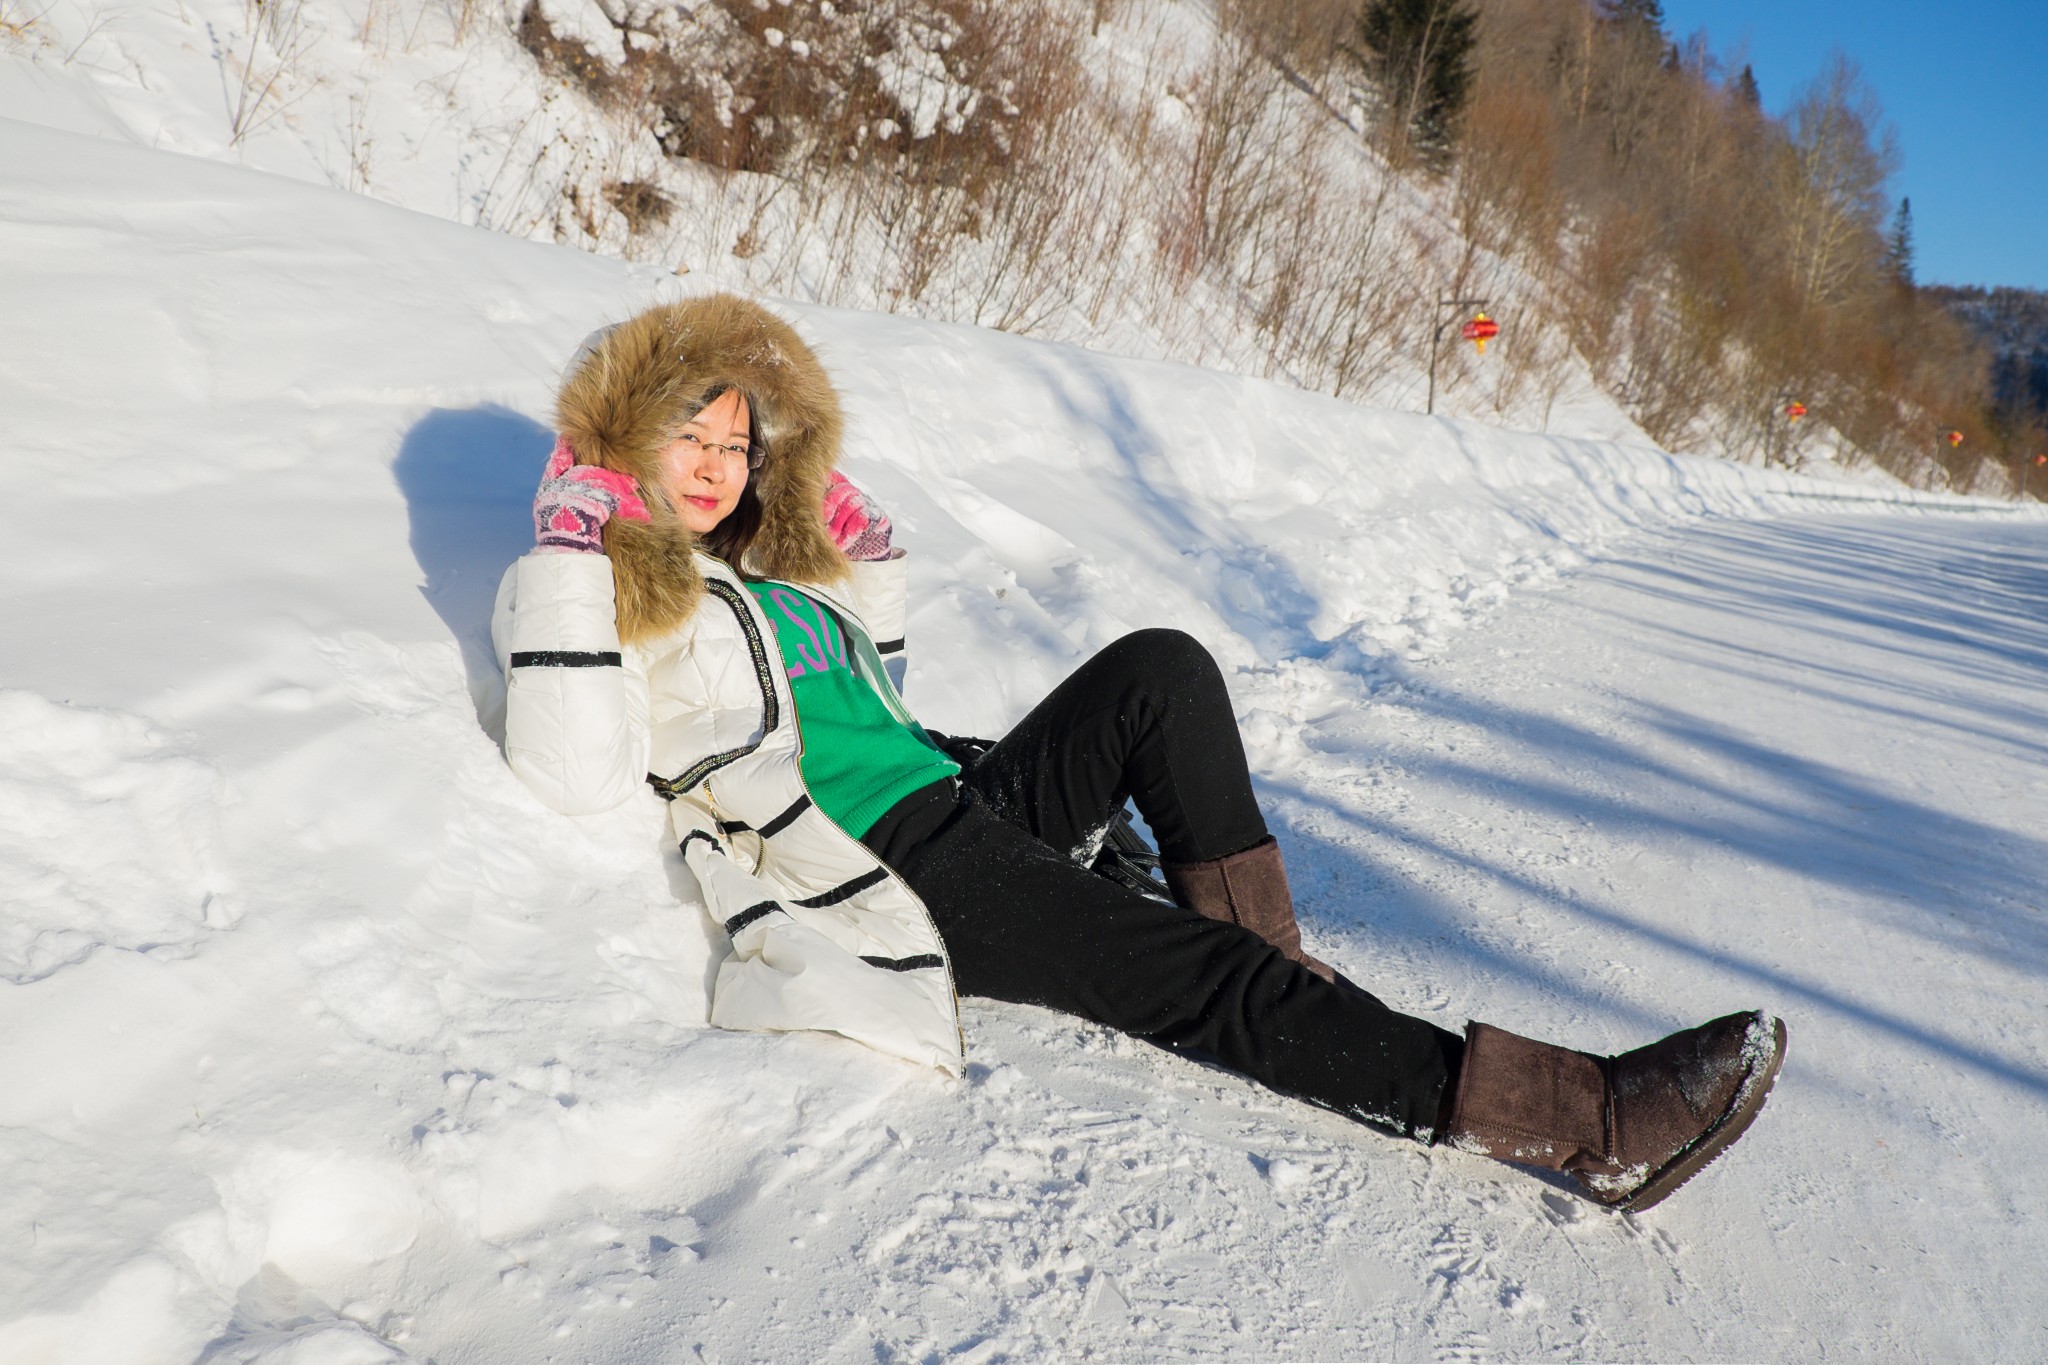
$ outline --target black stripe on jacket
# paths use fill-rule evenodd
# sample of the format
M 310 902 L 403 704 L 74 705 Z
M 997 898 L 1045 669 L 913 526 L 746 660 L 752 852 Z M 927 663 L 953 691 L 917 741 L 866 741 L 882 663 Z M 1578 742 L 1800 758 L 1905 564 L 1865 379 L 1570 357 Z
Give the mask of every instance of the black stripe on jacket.
M 776 902 L 772 900 L 754 904 L 726 921 L 723 926 L 729 937 L 735 937 L 748 926 L 769 914 L 779 911 L 783 908 Z
M 787 808 L 764 825 L 758 831 L 762 838 L 771 838 L 783 831 L 813 805 L 812 798 L 806 794 L 801 796 Z
M 923 954 L 914 956 L 894 959 L 870 955 L 862 955 L 861 960 L 868 965 L 890 971 L 901 972 L 944 967 L 944 960 L 939 954 Z
M 716 822 L 720 833 L 728 835 L 746 832 L 756 832 L 764 839 L 773 837 L 785 829 L 813 805 L 811 798 L 807 794 L 800 797 L 786 809 L 757 830 L 743 819 L 721 820 Z
M 885 880 L 889 875 L 886 869 L 878 866 L 872 870 L 818 895 L 797 900 L 794 904 L 809 908 L 822 908 L 840 903 Z
M 622 666 L 622 653 L 618 651 L 590 651 L 542 650 L 512 652 L 509 661 L 512 668 L 537 667 L 582 668 Z

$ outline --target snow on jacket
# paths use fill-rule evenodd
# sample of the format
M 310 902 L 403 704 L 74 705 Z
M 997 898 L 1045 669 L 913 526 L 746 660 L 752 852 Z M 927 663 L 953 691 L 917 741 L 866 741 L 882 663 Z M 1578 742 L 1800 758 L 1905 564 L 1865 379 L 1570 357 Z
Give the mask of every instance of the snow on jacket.
M 949 962 L 924 905 L 898 875 L 822 813 L 805 787 L 790 685 L 762 610 L 729 566 L 700 551 L 661 493 L 659 450 L 713 388 L 734 384 L 745 391 L 769 458 L 755 476 L 764 522 L 746 563 L 748 574 L 787 583 L 823 601 L 842 617 L 857 672 L 899 712 L 907 561 L 850 564 L 830 541 L 818 512 L 841 434 L 838 401 L 819 362 L 789 327 L 757 305 L 727 295 L 655 308 L 609 332 L 575 367 L 558 402 L 558 427 L 580 457 L 637 478 L 654 520 L 606 525 L 606 554 L 527 554 L 506 572 L 492 627 L 508 688 L 505 754 L 511 767 L 545 804 L 570 815 L 614 809 L 648 781 L 669 803 L 675 835 L 709 913 L 733 944 L 714 985 L 711 1022 L 725 1028 L 832 1031 L 895 1055 L 958 1072 L 963 1052 Z

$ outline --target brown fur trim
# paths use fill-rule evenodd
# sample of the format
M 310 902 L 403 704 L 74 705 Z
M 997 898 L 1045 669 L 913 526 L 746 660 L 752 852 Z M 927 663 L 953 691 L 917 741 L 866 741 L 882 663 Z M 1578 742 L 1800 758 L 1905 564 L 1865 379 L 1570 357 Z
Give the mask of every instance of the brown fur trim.
M 629 475 L 638 482 L 653 520 L 647 524 L 614 520 L 605 527 L 605 545 L 614 567 L 620 637 L 630 643 L 664 634 L 686 621 L 702 596 L 702 577 L 691 559 L 696 540 L 662 494 L 662 451 L 709 390 L 730 384 L 746 393 L 768 454 L 764 467 L 753 474 L 764 520 L 744 567 L 751 573 L 800 582 L 831 583 L 846 579 L 851 568 L 823 525 L 821 506 L 831 470 L 838 460 L 843 423 L 838 397 L 820 361 L 790 326 L 758 304 L 733 294 L 720 294 L 651 308 L 608 332 L 565 381 L 557 402 L 557 427 L 581 461 Z

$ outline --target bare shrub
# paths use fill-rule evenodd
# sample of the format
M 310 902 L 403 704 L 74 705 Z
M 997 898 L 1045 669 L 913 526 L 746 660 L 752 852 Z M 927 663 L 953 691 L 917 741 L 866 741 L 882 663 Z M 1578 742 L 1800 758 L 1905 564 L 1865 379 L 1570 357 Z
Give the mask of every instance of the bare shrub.
M 1524 80 L 1482 81 L 1472 97 L 1458 169 L 1455 200 L 1461 229 L 1469 240 L 1499 253 L 1528 255 L 1540 259 L 1553 251 L 1564 208 L 1559 180 L 1559 131 L 1554 107 L 1545 92 Z
M 1302 365 L 1308 382 L 1338 396 L 1364 396 L 1418 349 L 1409 334 L 1427 306 L 1423 282 L 1425 272 L 1414 267 L 1422 245 L 1404 239 L 1397 216 L 1389 211 L 1389 201 L 1398 181 L 1392 174 L 1382 174 L 1371 198 L 1330 221 L 1334 237 L 1324 258 L 1327 269 L 1321 287 L 1309 293 L 1300 311 L 1294 350 L 1310 360 Z
M 516 35 L 520 45 L 534 57 L 543 70 L 572 84 L 601 106 L 616 106 L 625 96 L 627 84 L 619 72 L 581 42 L 558 35 L 537 0 L 528 0 L 517 22 Z
M 1674 443 L 1704 411 L 1715 392 L 1719 357 L 1714 339 L 1693 326 L 1669 289 L 1638 288 L 1630 294 L 1624 352 L 1627 360 L 1620 373 L 1620 395 L 1645 431 L 1662 446 Z
M 498 150 L 495 158 L 479 158 L 471 180 L 467 175 L 459 185 L 475 225 L 514 236 L 531 237 L 548 228 L 556 240 L 574 240 L 564 226 L 577 220 L 583 195 L 581 187 L 590 178 L 591 150 L 571 145 L 559 134 L 543 142 L 534 132 L 542 124 L 540 107 L 524 109 L 501 126 L 486 130 Z
M 1216 8 L 1219 25 L 1259 44 L 1270 60 L 1276 62 L 1292 80 L 1315 87 L 1330 77 L 1356 22 L 1357 0 L 1221 0 Z
M 1573 246 L 1564 253 L 1565 268 L 1558 282 L 1558 294 L 1567 325 L 1580 352 L 1598 377 L 1606 378 L 1618 361 L 1625 337 L 1626 305 L 1644 279 L 1652 259 L 1652 225 L 1625 204 L 1614 204 L 1588 216 L 1573 232 Z
M 468 41 L 483 7 L 479 0 L 444 0 L 454 40 L 458 44 Z
M 238 56 L 231 51 L 223 56 L 223 65 L 232 75 L 234 84 L 230 114 L 230 146 L 236 145 L 278 116 L 289 102 L 283 93 L 287 76 L 300 60 L 309 37 L 305 24 L 304 0 L 247 0 L 247 49 Z
M 0 0 L 0 42 L 10 47 L 28 48 L 39 36 L 39 22 L 54 6 L 56 0 L 47 0 L 38 7 L 29 0 Z
M 349 95 L 346 133 L 348 144 L 348 169 L 346 187 L 349 191 L 359 193 L 368 191 L 370 183 L 370 172 L 375 139 L 368 130 L 366 100 L 362 93 L 354 92 Z
M 1569 341 L 1546 315 L 1548 311 L 1532 300 L 1497 307 L 1493 314 L 1502 327 L 1501 335 L 1488 349 L 1486 400 L 1494 413 L 1504 418 L 1534 419 L 1538 430 L 1547 429 L 1553 408 L 1569 374 Z
M 1011 321 L 1042 311 L 1031 304 L 1051 288 L 1046 249 L 1054 224 L 1071 215 L 1076 190 L 1041 168 L 1058 159 L 1059 127 L 1083 96 L 1072 32 L 1031 9 L 994 0 L 887 0 L 862 6 L 757 6 L 749 0 L 709 0 L 688 10 L 631 1 L 612 10 L 624 44 L 622 60 L 609 60 L 552 27 L 536 3 L 519 20 L 519 40 L 544 68 L 573 84 L 602 108 L 641 119 L 668 158 L 727 176 L 743 207 L 729 227 L 732 252 L 774 274 L 812 257 L 795 240 L 804 235 L 824 242 L 824 259 L 802 267 L 828 296 L 884 264 L 883 299 L 900 307 L 923 306 L 957 263 L 971 256 L 995 267 L 970 311 Z M 643 233 L 652 221 L 636 209 L 628 218 Z M 571 213 L 568 228 L 584 232 L 584 215 Z
M 1161 241 L 1172 278 L 1183 287 L 1206 268 L 1226 265 L 1277 214 L 1285 212 L 1286 195 L 1295 190 L 1269 155 L 1275 129 L 1274 109 L 1281 87 L 1280 79 L 1254 40 L 1238 30 L 1226 28 L 1217 35 L 1209 61 L 1187 89 L 1185 101 L 1195 117 L 1195 135 L 1188 150 L 1184 203 L 1166 217 Z
M 1042 56 L 1025 64 L 1027 76 L 1009 90 L 1009 97 L 1025 114 L 1012 126 L 1009 173 L 992 176 L 978 197 L 968 235 L 975 241 L 975 266 L 963 314 L 976 322 L 1009 330 L 1032 331 L 1049 325 L 1056 314 L 1083 295 L 1090 318 L 1100 318 L 1117 277 L 1115 266 L 1129 246 L 1137 219 L 1119 158 L 1104 154 L 1107 148 L 1137 149 L 1150 139 L 1145 117 L 1119 127 L 1114 111 L 1084 77 L 1065 33 L 1034 24 L 1035 32 L 1017 32 L 1015 42 L 1045 46 Z
M 727 170 L 790 174 L 827 170 L 842 160 L 880 154 L 885 160 L 924 166 L 972 196 L 1005 165 L 1019 121 L 1036 112 L 1013 95 L 1034 85 L 1036 60 L 1057 59 L 1070 41 L 1037 16 L 990 0 L 888 0 L 867 6 L 756 6 L 749 0 L 709 0 L 691 12 L 654 7 L 631 32 L 650 40 L 629 53 L 626 66 L 641 71 L 647 99 L 658 109 L 657 133 L 667 154 Z
M 614 181 L 603 188 L 604 196 L 626 221 L 630 232 L 640 234 L 668 222 L 676 207 L 675 202 L 655 184 L 639 180 Z

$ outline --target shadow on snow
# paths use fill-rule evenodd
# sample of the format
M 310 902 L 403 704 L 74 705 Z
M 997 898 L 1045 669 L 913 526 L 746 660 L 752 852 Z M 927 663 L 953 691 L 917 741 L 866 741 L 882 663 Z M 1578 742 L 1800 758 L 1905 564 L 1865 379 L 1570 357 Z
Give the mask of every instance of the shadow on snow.
M 1585 820 L 1655 836 L 1663 843 L 1716 848 L 1799 879 L 1852 892 L 1863 915 L 1949 952 L 2048 976 L 2048 931 L 2038 906 L 2048 841 L 1913 798 L 1899 782 L 1874 779 L 1775 747 L 1663 697 L 1631 696 L 1622 708 L 1672 747 L 1672 758 L 1552 715 L 1462 696 L 1429 681 L 1384 701 L 1483 732 L 1544 761 L 1520 766 L 1557 778 L 1518 776 L 1440 754 L 1391 756 L 1477 799 L 1550 816 L 1565 827 Z M 1785 688 L 1788 680 L 1729 660 L 1766 661 L 1830 684 L 1829 700 L 1870 713 L 1874 722 L 1945 727 L 1983 746 L 2040 755 L 2048 710 L 1940 689 L 1939 680 L 1959 672 L 1982 687 L 2027 696 L 2048 666 L 2048 563 L 2038 530 L 1985 527 L 1990 553 L 1958 553 L 1952 531 L 1892 515 L 1878 521 L 1789 521 L 1694 527 L 1683 542 L 1687 570 L 1634 557 L 1606 562 L 1648 598 L 1643 613 L 1600 612 L 1633 647 Z M 1402 845 L 1449 865 L 1461 865 L 1524 899 L 1548 904 L 1613 936 L 1694 960 L 1787 999 L 1799 999 L 2033 1093 L 2048 1095 L 2048 1075 L 1909 1013 L 1863 998 L 1736 942 L 1712 941 L 1537 879 L 1518 867 L 1435 837 L 1430 819 L 1408 822 L 1348 809 L 1297 785 L 1263 784 L 1384 846 Z M 1598 987 L 1475 936 L 1464 918 L 1432 892 L 1336 841 L 1292 834 L 1311 876 L 1372 887 L 1378 898 L 1331 925 L 1364 936 L 1372 955 L 1392 954 L 1402 970 L 1448 955 L 1608 1012 L 1637 1013 Z M 1682 601 L 1874 652 L 1883 675 L 1791 659 L 1683 630 L 1657 617 L 1657 604 Z
M 535 488 L 553 443 L 553 432 L 530 418 L 492 403 L 466 409 L 433 409 L 406 432 L 392 471 L 408 506 L 410 548 L 424 576 L 421 592 L 460 646 L 471 696 L 482 725 L 496 737 L 501 729 L 503 684 L 490 637 L 490 619 L 498 583 L 506 567 L 531 547 L 534 532 L 530 511 Z

